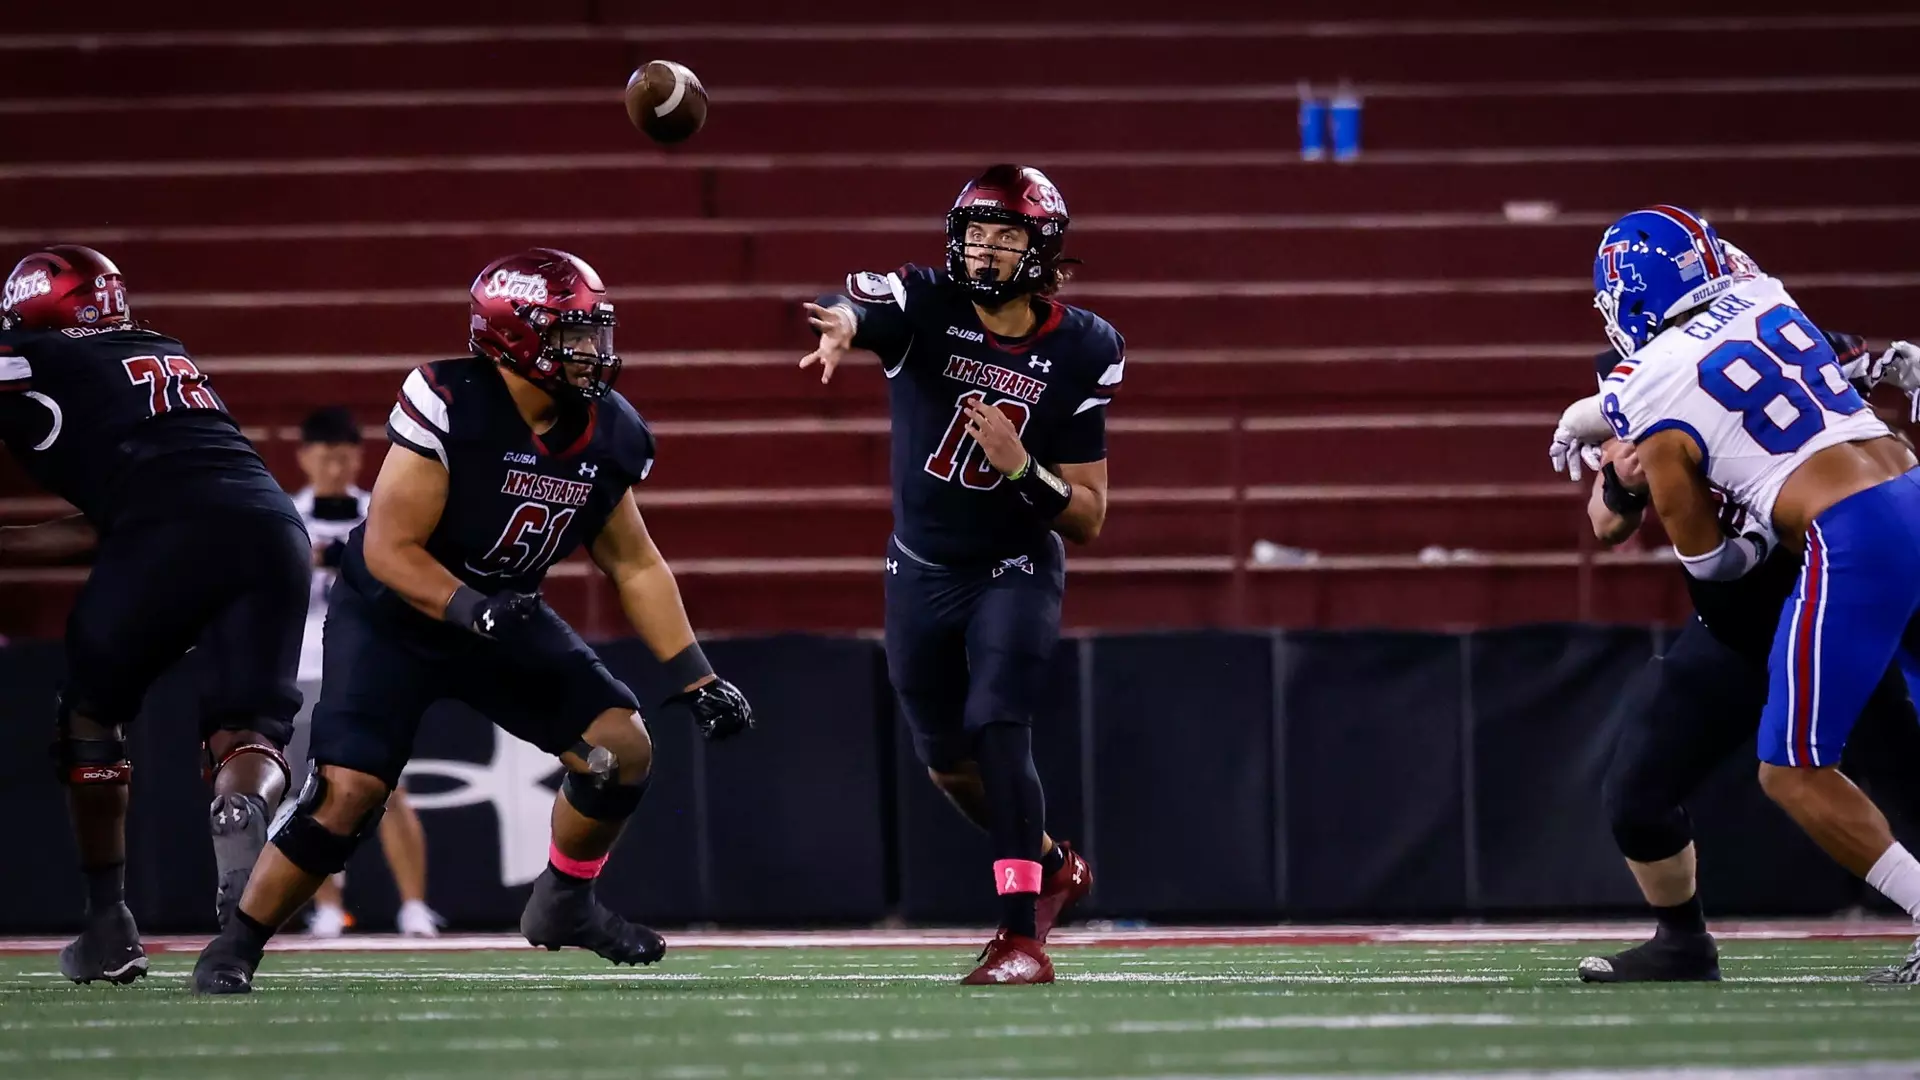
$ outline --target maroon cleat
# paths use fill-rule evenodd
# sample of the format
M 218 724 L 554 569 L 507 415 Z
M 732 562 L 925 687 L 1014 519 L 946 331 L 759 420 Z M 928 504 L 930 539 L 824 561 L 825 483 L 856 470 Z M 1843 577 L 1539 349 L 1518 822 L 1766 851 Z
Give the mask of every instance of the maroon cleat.
M 1053 967 L 1040 942 L 1028 937 L 1014 935 L 1002 928 L 984 949 L 979 966 L 962 980 L 962 984 L 979 986 L 1051 984 L 1054 980 Z
M 1065 861 L 1061 869 L 1046 879 L 1036 903 L 1036 939 L 1043 944 L 1063 915 L 1078 903 L 1090 892 L 1094 880 L 1089 864 L 1065 842 L 1058 842 L 1057 846 L 1064 853 Z

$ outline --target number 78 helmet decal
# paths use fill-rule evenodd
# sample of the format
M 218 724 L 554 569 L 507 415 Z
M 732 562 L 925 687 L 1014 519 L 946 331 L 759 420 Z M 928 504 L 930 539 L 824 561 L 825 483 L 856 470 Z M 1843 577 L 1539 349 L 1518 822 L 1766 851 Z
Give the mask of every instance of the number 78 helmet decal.
M 1760 272 L 1750 259 L 1721 240 L 1711 225 L 1689 211 L 1669 205 L 1657 205 L 1625 215 L 1604 233 L 1594 261 L 1595 307 L 1601 312 L 1609 339 L 1623 356 L 1632 354 L 1658 334 L 1667 319 L 1713 300 Z

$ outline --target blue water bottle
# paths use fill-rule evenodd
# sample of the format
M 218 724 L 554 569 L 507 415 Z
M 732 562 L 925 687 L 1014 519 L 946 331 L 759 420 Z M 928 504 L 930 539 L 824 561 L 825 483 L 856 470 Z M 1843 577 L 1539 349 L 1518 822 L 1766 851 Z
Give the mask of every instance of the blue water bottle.
M 1340 84 L 1336 94 L 1327 110 L 1334 158 L 1338 161 L 1350 161 L 1356 159 L 1360 152 L 1361 122 L 1361 102 L 1349 84 L 1343 80 Z
M 1326 154 L 1327 128 L 1327 109 L 1324 102 L 1314 97 L 1309 84 L 1302 80 L 1298 87 L 1298 122 L 1300 133 L 1302 159 L 1309 161 L 1323 160 Z

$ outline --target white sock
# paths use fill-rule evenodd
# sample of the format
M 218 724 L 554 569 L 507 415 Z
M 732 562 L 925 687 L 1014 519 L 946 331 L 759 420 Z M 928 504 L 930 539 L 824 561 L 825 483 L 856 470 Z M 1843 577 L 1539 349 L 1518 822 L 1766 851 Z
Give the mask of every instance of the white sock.
M 1867 883 L 1908 912 L 1910 916 L 1920 922 L 1920 862 L 1901 844 L 1896 842 L 1880 857 L 1866 875 Z

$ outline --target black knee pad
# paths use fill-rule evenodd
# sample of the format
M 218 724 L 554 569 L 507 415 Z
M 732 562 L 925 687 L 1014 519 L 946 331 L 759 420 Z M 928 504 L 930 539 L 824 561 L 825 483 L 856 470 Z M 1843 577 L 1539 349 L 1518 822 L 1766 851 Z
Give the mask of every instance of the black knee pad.
M 269 831 L 269 839 L 289 861 L 307 873 L 324 877 L 341 871 L 353 852 L 375 828 L 385 812 L 385 800 L 368 812 L 348 835 L 335 834 L 312 817 L 324 800 L 327 784 L 316 763 L 309 773 L 298 798 L 284 803 Z
M 68 787 L 105 785 L 124 786 L 130 784 L 131 768 L 124 739 L 117 737 L 102 739 L 77 737 L 71 733 L 70 712 L 63 699 L 58 710 L 55 737 L 48 751 L 55 763 L 57 780 Z
M 650 776 L 635 784 L 621 784 L 614 775 L 573 772 L 569 770 L 560 787 L 570 806 L 583 816 L 597 821 L 616 822 L 625 820 L 637 809 L 650 784 Z

